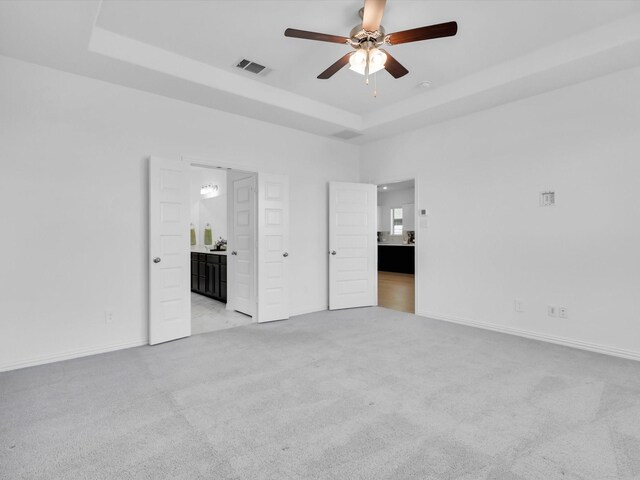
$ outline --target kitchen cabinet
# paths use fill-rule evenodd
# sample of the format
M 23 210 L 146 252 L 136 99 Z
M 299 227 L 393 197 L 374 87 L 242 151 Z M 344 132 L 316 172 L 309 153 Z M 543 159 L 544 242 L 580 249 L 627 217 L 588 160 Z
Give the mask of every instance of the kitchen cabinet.
M 191 252 L 191 291 L 197 293 L 201 294 L 226 303 L 227 299 L 227 262 L 226 251 L 224 254 Z
M 415 231 L 415 204 L 402 204 L 403 214 L 403 231 Z
M 396 244 L 378 244 L 378 270 L 381 271 L 415 274 L 415 247 L 412 245 Z

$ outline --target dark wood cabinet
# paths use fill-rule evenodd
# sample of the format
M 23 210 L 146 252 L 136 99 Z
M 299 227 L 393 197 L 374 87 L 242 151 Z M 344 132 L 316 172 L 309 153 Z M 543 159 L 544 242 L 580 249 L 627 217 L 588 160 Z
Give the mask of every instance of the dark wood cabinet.
M 378 270 L 381 271 L 415 274 L 415 247 L 411 246 L 405 246 L 399 245 L 395 246 L 391 245 L 378 245 Z
M 191 252 L 191 291 L 204 295 L 226 303 L 227 297 L 227 256 L 213 253 L 199 253 Z

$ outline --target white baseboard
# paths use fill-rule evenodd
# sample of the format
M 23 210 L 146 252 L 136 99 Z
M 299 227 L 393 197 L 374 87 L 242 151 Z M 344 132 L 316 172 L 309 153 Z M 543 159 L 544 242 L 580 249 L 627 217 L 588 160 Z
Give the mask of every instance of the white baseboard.
M 565 346 L 623 358 L 640 361 L 640 352 L 571 339 L 510 327 L 458 317 L 443 315 L 432 312 L 416 312 L 417 315 L 432 319 L 454 323 L 498 332 L 532 339 Z
M 76 358 L 103 353 L 140 346 L 149 344 L 147 338 L 136 341 L 89 348 L 76 351 L 39 356 L 15 362 L 4 364 L 0 364 L 0 372 L 8 371 L 28 367 L 56 362 Z
M 317 307 L 313 307 L 309 309 L 305 309 L 292 311 L 290 313 L 290 317 L 292 317 L 315 313 L 328 310 L 328 306 L 319 306 Z

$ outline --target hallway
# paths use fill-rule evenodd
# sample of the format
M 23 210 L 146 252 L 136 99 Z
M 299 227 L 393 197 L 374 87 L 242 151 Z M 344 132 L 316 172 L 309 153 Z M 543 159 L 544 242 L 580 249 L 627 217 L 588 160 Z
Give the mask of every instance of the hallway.
M 401 273 L 378 271 L 378 306 L 409 313 L 415 313 L 415 274 L 409 274 Z

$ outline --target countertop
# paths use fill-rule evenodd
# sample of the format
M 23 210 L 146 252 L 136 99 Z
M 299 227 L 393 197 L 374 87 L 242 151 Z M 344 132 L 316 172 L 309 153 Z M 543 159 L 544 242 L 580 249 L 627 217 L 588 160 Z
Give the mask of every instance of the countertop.
M 209 248 L 206 248 L 202 246 L 192 246 L 191 248 L 191 252 L 194 253 L 203 253 L 219 255 L 226 256 L 228 251 L 224 250 L 209 250 Z
M 378 246 L 388 246 L 407 247 L 413 247 L 416 245 L 414 244 L 407 244 L 389 243 L 378 243 Z

